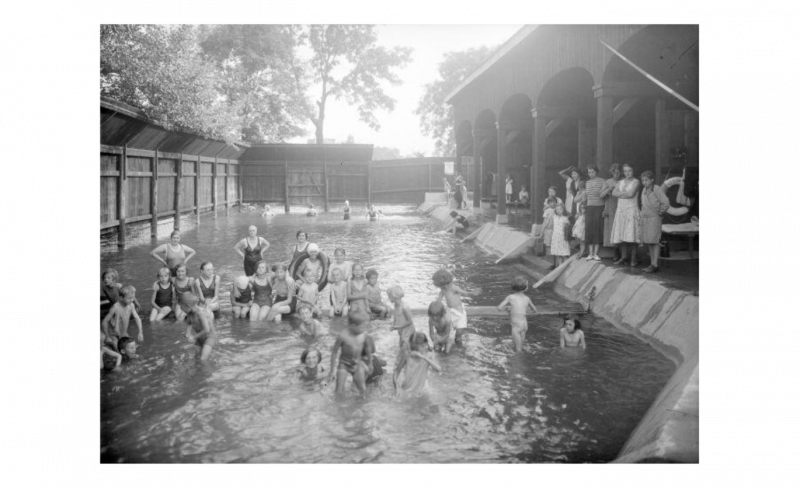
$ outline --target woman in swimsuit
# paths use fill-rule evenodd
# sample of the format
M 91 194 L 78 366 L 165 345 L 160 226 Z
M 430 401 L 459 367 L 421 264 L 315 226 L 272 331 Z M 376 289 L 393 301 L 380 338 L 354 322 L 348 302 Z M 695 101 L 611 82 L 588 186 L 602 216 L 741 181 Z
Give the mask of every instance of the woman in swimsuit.
M 253 290 L 253 302 L 250 311 L 250 321 L 263 320 L 268 316 L 273 303 L 272 298 L 273 290 L 271 284 L 272 279 L 274 275 L 268 272 L 266 261 L 259 261 L 256 265 L 256 274 L 250 278 Z
M 186 314 L 178 303 L 181 296 L 186 292 L 194 293 L 194 279 L 187 276 L 187 268 L 185 264 L 177 265 L 176 272 L 177 276 L 172 279 L 175 292 L 175 302 L 173 306 L 177 321 L 184 321 Z
M 280 263 L 274 265 L 272 269 L 273 273 L 270 279 L 273 297 L 273 304 L 266 318 L 268 322 L 272 320 L 276 322 L 280 322 L 282 318 L 282 314 L 288 314 L 296 312 L 297 302 L 295 294 L 296 285 L 293 279 L 286 273 L 287 268 L 284 264 Z
M 248 229 L 249 236 L 240 241 L 235 245 L 234 249 L 244 260 L 243 264 L 244 266 L 245 275 L 249 277 L 256 273 L 256 264 L 263 259 L 263 255 L 267 250 L 270 244 L 264 238 L 257 235 L 257 226 L 251 225 Z
M 299 255 L 306 251 L 309 244 L 307 240 L 308 236 L 306 232 L 302 230 L 299 230 L 296 235 L 296 238 L 298 242 L 293 249 L 293 254 L 291 259 L 287 265 L 294 261 Z
M 171 276 L 176 277 L 176 269 L 179 264 L 186 264 L 196 253 L 193 249 L 187 246 L 180 244 L 181 237 L 179 231 L 173 231 L 170 238 L 171 242 L 160 245 L 151 251 L 150 255 L 159 262 L 171 270 Z M 163 253 L 163 258 L 160 254 Z
M 203 262 L 200 267 L 201 271 L 201 276 L 195 280 L 195 294 L 198 298 L 200 303 L 206 307 L 209 311 L 213 312 L 219 310 L 219 288 L 220 280 L 219 276 L 215 275 L 212 262 Z

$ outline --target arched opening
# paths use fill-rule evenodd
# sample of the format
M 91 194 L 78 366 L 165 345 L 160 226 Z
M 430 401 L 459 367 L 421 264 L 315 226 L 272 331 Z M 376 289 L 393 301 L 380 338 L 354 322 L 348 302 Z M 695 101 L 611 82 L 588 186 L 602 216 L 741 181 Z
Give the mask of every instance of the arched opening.
M 506 147 L 503 153 L 505 158 L 504 165 L 506 174 L 513 179 L 511 204 L 517 206 L 519 192 L 523 186 L 529 189 L 531 178 L 532 156 L 533 119 L 531 114 L 532 102 L 526 94 L 515 94 L 506 100 L 500 112 L 500 125 L 504 132 Z M 500 184 L 505 192 L 505 181 Z
M 476 189 L 473 203 L 475 207 L 479 207 L 481 201 L 490 200 L 497 197 L 495 181 L 497 172 L 497 140 L 496 119 L 495 114 L 488 109 L 479 113 L 474 124 L 475 163 L 478 169 L 477 176 L 473 181 Z
M 475 176 L 475 165 L 472 160 L 473 150 L 472 124 L 468 121 L 463 121 L 457 126 L 455 135 L 456 139 L 456 173 L 464 175 L 467 180 L 467 185 L 470 185 Z M 469 162 L 467 167 L 463 164 L 466 157 Z

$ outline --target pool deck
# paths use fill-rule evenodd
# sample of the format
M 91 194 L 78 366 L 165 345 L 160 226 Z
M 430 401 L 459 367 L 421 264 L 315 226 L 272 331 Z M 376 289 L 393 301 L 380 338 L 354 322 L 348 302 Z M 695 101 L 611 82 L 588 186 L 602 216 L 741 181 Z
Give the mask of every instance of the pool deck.
M 601 262 L 578 260 L 571 263 L 551 285 L 562 296 L 591 307 L 594 312 L 619 328 L 634 334 L 677 363 L 678 368 L 623 447 L 615 462 L 674 462 L 699 463 L 699 279 L 697 261 L 674 263 L 656 275 L 645 274 L 638 268 L 612 265 L 608 259 Z M 521 217 L 516 224 L 499 225 L 484 216 L 463 210 L 471 224 L 471 232 L 481 228 L 474 236 L 474 244 L 499 257 L 506 257 L 505 262 L 537 279 L 547 274 L 552 263 L 549 259 L 533 255 L 529 220 L 523 225 Z M 434 198 L 418 207 L 420 211 L 443 223 L 448 222 L 450 209 Z

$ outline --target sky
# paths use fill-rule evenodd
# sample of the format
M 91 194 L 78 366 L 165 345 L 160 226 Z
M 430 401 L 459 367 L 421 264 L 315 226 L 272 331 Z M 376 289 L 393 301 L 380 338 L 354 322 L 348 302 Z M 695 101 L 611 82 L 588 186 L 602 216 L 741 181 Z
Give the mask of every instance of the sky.
M 355 107 L 347 105 L 344 101 L 329 100 L 326 109 L 326 119 L 323 136 L 338 143 L 345 142 L 350 134 L 354 137 L 355 143 L 370 144 L 377 146 L 398 148 L 403 156 L 419 152 L 429 156 L 433 154 L 434 141 L 421 133 L 419 119 L 414 112 L 423 93 L 424 85 L 438 79 L 438 65 L 446 52 L 464 50 L 483 45 L 497 47 L 511 37 L 522 25 L 381 25 L 376 27 L 379 44 L 387 47 L 404 46 L 413 48 L 412 61 L 398 73 L 405 82 L 399 86 L 386 85 L 386 93 L 396 100 L 395 110 L 391 113 L 381 111 L 376 114 L 382 129 L 375 131 L 360 121 Z M 314 137 L 313 125 L 308 123 L 309 136 L 292 139 L 288 142 L 303 143 Z

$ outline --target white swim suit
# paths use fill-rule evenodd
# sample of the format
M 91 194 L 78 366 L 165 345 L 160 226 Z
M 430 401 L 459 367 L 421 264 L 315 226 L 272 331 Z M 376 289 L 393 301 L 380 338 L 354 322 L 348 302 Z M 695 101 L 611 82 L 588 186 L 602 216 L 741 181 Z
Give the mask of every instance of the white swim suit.
M 463 329 L 467 327 L 467 315 L 462 303 L 462 306 L 460 310 L 452 308 L 448 308 L 449 317 L 455 329 Z

